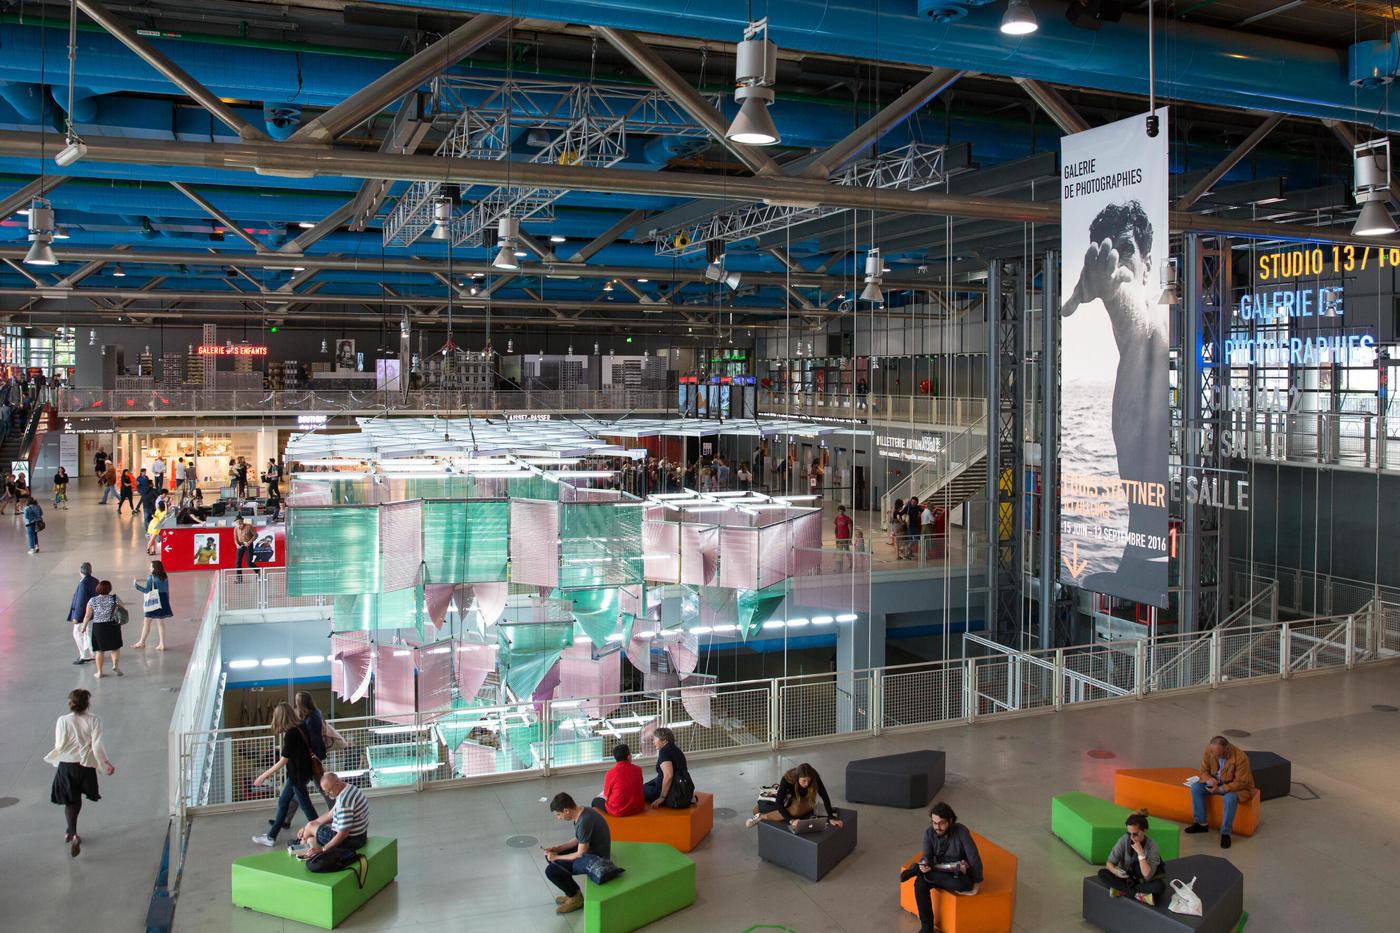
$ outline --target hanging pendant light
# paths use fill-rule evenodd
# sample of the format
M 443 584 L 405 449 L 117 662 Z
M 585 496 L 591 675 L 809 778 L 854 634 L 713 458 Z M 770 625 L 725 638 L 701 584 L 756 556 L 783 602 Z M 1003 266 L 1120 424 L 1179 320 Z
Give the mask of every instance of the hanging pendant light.
M 36 198 L 31 203 L 28 219 L 28 238 L 31 245 L 24 258 L 23 262 L 28 265 L 39 266 L 50 266 L 57 265 L 58 261 L 50 245 L 55 234 L 54 212 L 50 203 L 45 200 Z
M 520 266 L 519 259 L 515 253 L 515 246 L 519 231 L 519 221 L 508 215 L 500 218 L 498 222 L 498 240 L 499 250 L 492 264 L 495 268 L 505 271 L 517 271 Z
M 883 303 L 884 299 L 881 287 L 884 268 L 882 262 L 879 248 L 873 248 L 867 253 L 865 269 L 865 287 L 860 295 L 860 299 L 877 303 Z
M 745 145 L 766 146 L 779 143 L 781 138 L 768 109 L 775 96 L 773 88 L 776 78 L 776 46 L 768 40 L 768 22 L 767 17 L 749 24 L 744 33 L 744 38 L 737 46 L 735 99 L 741 106 L 726 132 L 726 138 Z
M 1000 29 L 1002 34 L 1014 36 L 1022 36 L 1032 34 L 1038 30 L 1038 19 L 1029 4 L 1028 0 L 1009 0 L 1006 11 L 1001 22 Z
M 1374 236 L 1389 235 L 1397 232 L 1397 227 L 1385 204 L 1390 192 L 1389 139 L 1380 139 L 1357 145 L 1354 149 L 1354 175 L 1353 194 L 1361 209 L 1352 231 L 1356 236 Z
M 446 240 L 450 238 L 453 204 L 451 198 L 444 196 L 440 196 L 433 202 L 433 228 L 430 234 L 430 238 L 436 240 Z

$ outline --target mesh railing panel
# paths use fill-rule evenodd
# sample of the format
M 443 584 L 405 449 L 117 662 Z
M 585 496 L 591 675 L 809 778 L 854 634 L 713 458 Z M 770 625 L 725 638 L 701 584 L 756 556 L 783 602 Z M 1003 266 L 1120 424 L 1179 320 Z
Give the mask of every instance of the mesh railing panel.
M 780 707 L 781 740 L 795 740 L 867 730 L 870 726 L 870 672 L 862 671 L 844 675 L 837 675 L 783 685 L 780 690 Z
M 1220 675 L 1222 680 L 1244 680 L 1259 677 L 1277 676 L 1281 673 L 1280 640 L 1278 629 L 1270 628 L 1265 630 L 1225 631 L 1220 633 Z
M 883 700 L 882 726 L 886 728 L 937 723 L 964 718 L 964 663 L 950 662 L 926 668 L 902 669 L 887 673 L 882 677 Z
M 1208 684 L 1210 680 L 1210 637 L 1192 636 L 1180 636 L 1161 640 L 1148 647 L 1148 661 L 1150 674 L 1149 689 L 1160 692 L 1194 687 Z
M 1294 624 L 1289 627 L 1289 662 L 1291 671 L 1301 671 L 1343 666 L 1346 662 L 1346 644 L 1345 625 L 1331 620 L 1312 624 Z
M 677 689 L 665 693 L 665 718 L 675 732 L 679 746 L 688 752 L 709 751 L 755 747 L 771 743 L 770 724 L 771 689 L 767 683 L 759 686 L 730 690 L 717 690 L 709 696 L 686 701 Z M 709 724 L 705 725 L 702 719 L 707 713 Z
M 979 716 L 991 715 L 1013 709 L 1011 687 L 1011 677 L 1012 667 L 1008 657 L 995 654 L 987 657 L 975 659 L 974 676 L 978 706 L 976 711 Z
M 550 708 L 551 722 L 550 763 L 561 766 L 594 763 L 612 759 L 612 749 L 618 744 L 626 742 L 638 756 L 649 756 L 656 752 L 652 732 L 660 723 L 661 702 L 659 698 L 638 693 L 610 695 L 602 704 L 610 712 L 604 717 L 590 716 L 579 701 L 554 702 Z
M 1135 690 L 1135 659 L 1133 650 L 1124 650 L 1110 645 L 1095 645 L 1077 649 L 1066 649 L 1064 656 L 1065 669 L 1094 679 L 1127 692 Z M 1098 693 L 1104 695 L 1114 695 L 1110 692 L 1099 689 Z

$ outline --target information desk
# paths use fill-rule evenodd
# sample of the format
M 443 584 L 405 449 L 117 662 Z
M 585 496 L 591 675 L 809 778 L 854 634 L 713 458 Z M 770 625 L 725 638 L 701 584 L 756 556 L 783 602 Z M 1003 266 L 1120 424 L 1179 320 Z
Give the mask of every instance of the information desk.
M 170 517 L 160 531 L 160 558 L 168 572 L 234 569 L 237 551 L 234 539 L 233 516 L 209 520 L 203 525 L 176 525 Z M 280 568 L 285 566 L 285 524 L 266 525 L 264 516 L 259 515 L 253 522 L 258 534 L 253 543 L 253 566 Z

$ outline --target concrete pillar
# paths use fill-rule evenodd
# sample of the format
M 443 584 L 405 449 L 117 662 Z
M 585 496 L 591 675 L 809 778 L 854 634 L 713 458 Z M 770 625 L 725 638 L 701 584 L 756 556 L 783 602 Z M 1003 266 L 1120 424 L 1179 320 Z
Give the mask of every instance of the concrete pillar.
M 885 666 L 886 616 L 882 613 L 861 613 L 855 622 L 838 623 L 836 692 L 837 728 L 840 733 L 868 728 L 872 725 L 869 718 L 873 713 L 873 699 L 868 668 Z

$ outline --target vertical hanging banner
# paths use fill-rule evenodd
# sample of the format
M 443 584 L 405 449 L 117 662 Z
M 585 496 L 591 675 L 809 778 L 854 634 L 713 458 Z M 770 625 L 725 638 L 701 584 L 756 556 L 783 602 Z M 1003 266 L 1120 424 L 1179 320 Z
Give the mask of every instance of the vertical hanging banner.
M 1167 606 L 1167 503 L 1169 408 L 1168 312 L 1162 274 L 1168 260 L 1168 205 L 1169 183 L 1167 111 L 1159 108 L 1157 134 L 1149 137 L 1146 114 L 1065 137 L 1062 141 L 1062 342 L 1060 578 L 1066 584 L 1159 607 Z

